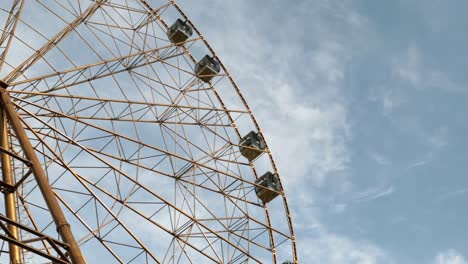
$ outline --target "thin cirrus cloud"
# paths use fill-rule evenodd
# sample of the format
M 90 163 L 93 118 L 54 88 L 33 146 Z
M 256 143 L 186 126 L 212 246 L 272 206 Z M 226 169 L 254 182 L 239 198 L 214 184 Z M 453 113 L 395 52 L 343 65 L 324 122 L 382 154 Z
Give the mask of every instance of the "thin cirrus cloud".
M 283 4 L 277 1 L 267 9 L 258 4 L 243 1 L 222 5 L 212 1 L 206 1 L 201 4 L 181 3 L 191 18 L 214 48 L 240 86 L 261 126 L 277 161 L 291 208 L 297 235 L 300 259 L 305 262 L 314 260 L 321 263 L 387 263 L 388 257 L 384 250 L 368 241 L 350 238 L 332 231 L 320 219 L 321 210 L 315 201 L 322 199 L 316 189 L 328 183 L 335 175 L 345 171 L 349 163 L 349 153 L 347 141 L 350 137 L 347 104 L 340 91 L 344 89 L 345 65 L 353 55 L 346 37 L 362 30 L 366 22 L 349 8 L 349 4 L 313 3 L 300 2 L 297 6 L 283 9 Z M 342 36 L 329 27 L 326 20 L 328 15 L 332 16 L 344 27 Z M 346 177 L 336 176 L 341 189 L 348 185 Z
M 453 151 L 454 129 L 460 129 L 462 122 L 451 122 L 444 114 L 454 113 L 454 119 L 462 117 L 450 107 L 463 111 L 462 102 L 451 103 L 455 94 L 461 102 L 466 97 L 465 90 L 460 84 L 464 77 L 445 64 L 440 63 L 444 50 L 437 47 L 452 40 L 451 58 L 456 58 L 452 53 L 463 50 L 453 34 L 445 24 L 438 24 L 448 14 L 435 12 L 434 5 L 426 5 L 424 1 L 376 3 L 344 1 L 337 3 L 326 1 L 300 1 L 291 5 L 276 0 L 267 4 L 245 1 L 222 3 L 210 0 L 198 2 L 179 1 L 185 11 L 205 36 L 230 71 L 250 105 L 264 132 L 277 163 L 291 208 L 298 241 L 300 260 L 321 263 L 434 263 L 465 263 L 464 257 L 467 253 L 449 243 L 462 246 L 461 238 L 453 238 L 442 231 L 449 230 L 450 213 L 444 214 L 437 213 L 444 208 L 433 208 L 433 202 L 441 195 L 465 188 L 461 180 L 441 173 L 448 171 L 454 166 L 446 152 Z M 437 241 L 428 239 L 431 229 L 445 239 Z M 433 26 L 443 27 L 446 40 L 436 35 Z M 453 247 L 453 251 L 443 251 Z
M 436 257 L 435 256 L 434 264 L 464 264 L 468 263 L 465 259 L 460 253 L 453 249 L 449 249 L 449 250 L 442 252 L 438 253 Z

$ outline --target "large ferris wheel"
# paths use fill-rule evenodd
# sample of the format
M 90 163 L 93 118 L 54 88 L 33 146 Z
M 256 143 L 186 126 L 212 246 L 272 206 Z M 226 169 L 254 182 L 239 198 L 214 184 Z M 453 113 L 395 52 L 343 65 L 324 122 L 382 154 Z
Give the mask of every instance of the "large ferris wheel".
M 152 0 L 0 0 L 0 150 L 2 176 L 0 184 L 3 201 L 0 205 L 0 263 L 281 263 L 287 259 L 297 264 L 296 244 L 287 202 L 276 166 L 258 125 L 239 89 L 211 47 L 174 1 Z

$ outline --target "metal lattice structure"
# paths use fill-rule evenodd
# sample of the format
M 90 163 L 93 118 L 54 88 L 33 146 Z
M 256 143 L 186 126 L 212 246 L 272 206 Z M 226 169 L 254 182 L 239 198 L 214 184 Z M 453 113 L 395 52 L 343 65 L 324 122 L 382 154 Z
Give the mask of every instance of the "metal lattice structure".
M 217 56 L 202 36 L 174 1 L 116 0 L 9 0 L 0 2 L 0 148 L 2 175 L 0 185 L 4 200 L 0 207 L 0 263 L 27 263 L 281 263 L 285 260 L 297 261 L 295 240 L 288 207 L 275 164 L 258 126 L 242 94 Z M 189 34 L 168 38 L 168 30 L 176 20 Z M 253 145 L 239 145 L 240 140 L 251 131 L 257 131 Z M 216 68 L 216 72 L 197 63 L 202 58 Z M 267 204 L 257 196 L 259 192 L 268 194 Z M 259 179 L 268 170 L 268 181 Z M 275 188 L 269 190 L 267 182 L 274 182 Z M 251 153 L 248 159 L 240 152 Z

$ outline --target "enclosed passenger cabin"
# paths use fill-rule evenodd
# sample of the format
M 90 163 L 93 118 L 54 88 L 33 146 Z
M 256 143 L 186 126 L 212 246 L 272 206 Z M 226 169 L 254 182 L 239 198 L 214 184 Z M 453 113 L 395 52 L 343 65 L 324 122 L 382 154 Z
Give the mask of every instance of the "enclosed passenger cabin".
M 281 192 L 281 190 L 278 179 L 277 175 L 269 171 L 255 181 L 256 185 L 257 184 L 261 186 L 255 186 L 255 191 L 257 195 L 257 197 L 265 203 L 269 202 L 279 195 L 279 192 Z
M 177 44 L 181 44 L 187 40 L 193 33 L 193 29 L 190 27 L 186 21 L 182 21 L 181 19 L 177 19 L 175 23 L 168 29 L 167 34 L 168 37 L 172 43 Z
M 195 66 L 195 73 L 198 78 L 205 82 L 209 82 L 216 74 L 220 72 L 220 63 L 213 57 L 208 56 L 210 55 L 205 55 Z
M 261 155 L 266 148 L 265 142 L 264 141 L 260 134 L 254 131 L 251 131 L 245 136 L 241 139 L 239 143 L 240 147 L 240 151 L 243 156 L 247 158 L 250 162 L 252 161 L 260 155 Z

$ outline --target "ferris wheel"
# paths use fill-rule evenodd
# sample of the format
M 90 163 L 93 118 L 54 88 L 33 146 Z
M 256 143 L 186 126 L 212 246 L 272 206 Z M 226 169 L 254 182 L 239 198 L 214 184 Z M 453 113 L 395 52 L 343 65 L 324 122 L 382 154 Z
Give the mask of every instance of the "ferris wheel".
M 274 161 L 258 125 L 239 89 L 211 47 L 174 1 L 116 0 L 0 0 L 0 150 L 2 175 L 0 185 L 3 201 L 0 205 L 0 263 L 281 263 L 288 260 L 297 263 L 296 243 L 287 202 Z

